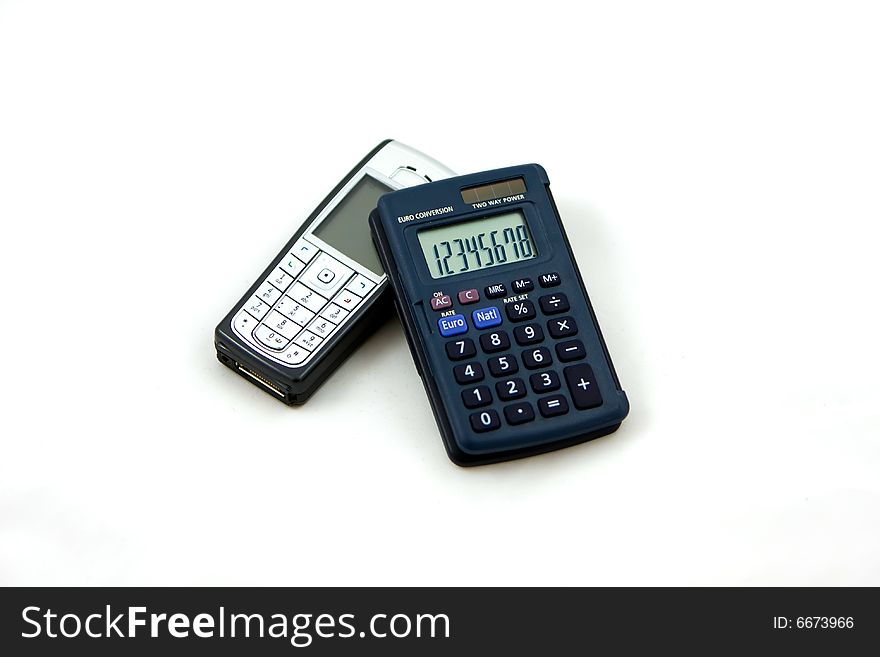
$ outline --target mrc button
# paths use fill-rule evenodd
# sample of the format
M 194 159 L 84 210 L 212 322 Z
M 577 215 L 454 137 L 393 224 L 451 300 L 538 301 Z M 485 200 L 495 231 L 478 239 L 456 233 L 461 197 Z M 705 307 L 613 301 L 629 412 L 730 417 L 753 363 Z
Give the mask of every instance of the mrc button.
M 502 283 L 497 283 L 487 286 L 485 289 L 485 294 L 487 298 L 492 299 L 499 298 L 503 297 L 507 295 L 507 291 L 506 286 Z
M 453 315 L 446 317 L 438 318 L 438 326 L 440 333 L 443 337 L 448 337 L 465 333 L 468 329 L 465 317 L 461 315 Z
M 472 319 L 474 326 L 478 329 L 482 329 L 497 326 L 502 323 L 502 319 L 501 314 L 497 307 L 486 307 L 472 311 Z

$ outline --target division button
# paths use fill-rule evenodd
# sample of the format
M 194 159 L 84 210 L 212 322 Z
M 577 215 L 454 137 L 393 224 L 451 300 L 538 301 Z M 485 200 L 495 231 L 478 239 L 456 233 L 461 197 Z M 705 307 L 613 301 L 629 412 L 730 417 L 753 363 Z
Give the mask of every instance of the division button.
M 468 328 L 464 315 L 451 315 L 446 317 L 442 317 L 438 319 L 438 326 L 440 334 L 444 337 L 450 337 L 456 335 L 462 334 L 467 332 Z
M 461 384 L 481 381 L 484 377 L 484 372 L 481 365 L 477 362 L 473 362 L 455 366 L 453 370 L 456 381 Z
M 502 323 L 502 319 L 501 314 L 497 307 L 492 306 L 479 309 L 472 311 L 472 319 L 474 326 L 478 329 L 483 329 L 497 326 Z
M 521 293 L 528 292 L 534 289 L 534 285 L 533 281 L 529 278 L 520 278 L 512 282 L 512 291 L 515 293 Z
M 528 422 L 534 420 L 535 416 L 533 407 L 527 402 L 520 402 L 520 403 L 509 405 L 504 408 L 504 412 L 507 422 L 512 425 L 516 425 Z
M 492 398 L 491 393 L 488 387 L 483 385 L 465 389 L 461 393 L 463 402 L 466 408 L 475 408 L 487 405 L 492 402 Z
M 434 311 L 438 311 L 446 309 L 452 307 L 452 301 L 450 295 L 446 295 L 436 296 L 431 298 L 431 307 Z
M 508 302 L 505 306 L 505 311 L 509 319 L 515 322 L 528 320 L 536 317 L 536 312 L 534 304 L 528 300 Z
M 543 288 L 552 287 L 559 285 L 561 281 L 559 274 L 555 272 L 539 275 L 539 283 Z
M 466 289 L 458 292 L 458 299 L 461 304 L 469 304 L 478 302 L 480 300 L 480 296 L 478 290 L 474 289 Z
M 447 342 L 445 346 L 446 352 L 448 356 L 451 360 L 459 360 L 472 357 L 476 355 L 476 349 L 473 341 L 467 337 L 462 339 Z
M 555 395 L 550 397 L 546 397 L 538 400 L 538 404 L 540 412 L 543 417 L 552 417 L 566 414 L 569 410 L 568 402 L 564 396 L 560 395 Z
M 500 381 L 495 384 L 497 396 L 503 401 L 507 401 L 524 397 L 527 393 L 524 381 L 520 378 L 512 378 L 504 381 Z
M 507 295 L 507 289 L 503 283 L 498 283 L 487 286 L 485 289 L 485 296 L 489 299 L 501 298 Z
M 591 368 L 588 364 L 584 363 L 564 368 L 564 376 L 571 394 L 573 402 L 576 408 L 583 409 L 597 407 L 602 404 L 602 399 L 601 394 L 595 381 L 594 374 Z
M 550 320 L 547 322 L 548 330 L 552 338 L 559 338 L 568 337 L 577 334 L 578 328 L 573 317 L 567 316 Z
M 471 426 L 475 432 L 483 432 L 498 429 L 500 426 L 500 419 L 496 411 L 489 409 L 481 412 L 470 414 L 470 422 Z
M 542 296 L 539 299 L 539 303 L 543 313 L 550 315 L 568 311 L 570 307 L 568 300 L 565 294 L 559 293 Z

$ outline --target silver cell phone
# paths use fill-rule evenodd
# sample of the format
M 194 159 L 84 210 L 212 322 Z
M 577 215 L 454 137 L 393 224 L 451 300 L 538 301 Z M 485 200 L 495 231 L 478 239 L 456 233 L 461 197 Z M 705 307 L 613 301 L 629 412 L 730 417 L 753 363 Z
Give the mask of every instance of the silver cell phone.
M 450 169 L 426 155 L 397 141 L 387 139 L 374 148 L 344 177 L 301 226 L 272 262 L 215 329 L 215 346 L 219 361 L 278 399 L 292 405 L 304 403 L 322 383 L 378 325 L 393 314 L 387 279 L 371 239 L 368 218 L 381 195 L 395 190 L 456 175 Z

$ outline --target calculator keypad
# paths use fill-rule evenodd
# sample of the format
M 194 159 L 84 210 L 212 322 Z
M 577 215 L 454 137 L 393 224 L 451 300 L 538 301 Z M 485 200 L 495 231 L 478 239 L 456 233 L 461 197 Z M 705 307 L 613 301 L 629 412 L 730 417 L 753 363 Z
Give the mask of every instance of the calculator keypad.
M 235 316 L 232 323 L 235 330 L 253 344 L 262 348 L 276 360 L 291 365 L 303 363 L 346 319 L 376 287 L 377 283 L 362 275 L 305 239 L 299 239 Z
M 462 386 L 461 395 L 464 408 L 474 411 L 468 415 L 471 428 L 478 433 L 493 431 L 504 425 L 514 426 L 535 422 L 551 421 L 559 416 L 601 406 L 602 400 L 592 369 L 586 360 L 589 355 L 582 340 L 576 338 L 579 327 L 571 314 L 572 304 L 564 292 L 536 295 L 536 300 L 529 299 L 525 293 L 536 288 L 531 278 L 521 278 L 508 283 L 499 281 L 481 288 L 485 299 L 500 299 L 508 289 L 521 297 L 502 301 L 485 303 L 474 312 L 468 306 L 481 296 L 476 289 L 456 290 L 431 299 L 431 308 L 437 311 L 438 331 L 450 336 L 454 330 L 469 336 L 445 341 L 446 354 L 455 380 Z M 558 273 L 550 272 L 537 277 L 540 294 L 563 283 Z M 500 320 L 487 327 L 485 313 L 499 313 Z M 482 383 L 489 375 L 489 385 Z

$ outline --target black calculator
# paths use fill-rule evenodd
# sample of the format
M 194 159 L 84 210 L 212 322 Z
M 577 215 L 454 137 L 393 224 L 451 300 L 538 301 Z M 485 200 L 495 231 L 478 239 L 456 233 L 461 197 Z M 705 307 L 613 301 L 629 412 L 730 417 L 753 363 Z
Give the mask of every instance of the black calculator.
M 395 296 L 395 301 L 413 357 L 426 389 L 450 459 L 460 465 L 475 465 L 522 457 L 586 441 L 615 431 L 629 411 L 629 402 L 619 382 L 549 188 L 549 180 L 542 166 L 531 164 L 456 177 L 383 195 L 370 217 L 373 238 Z

